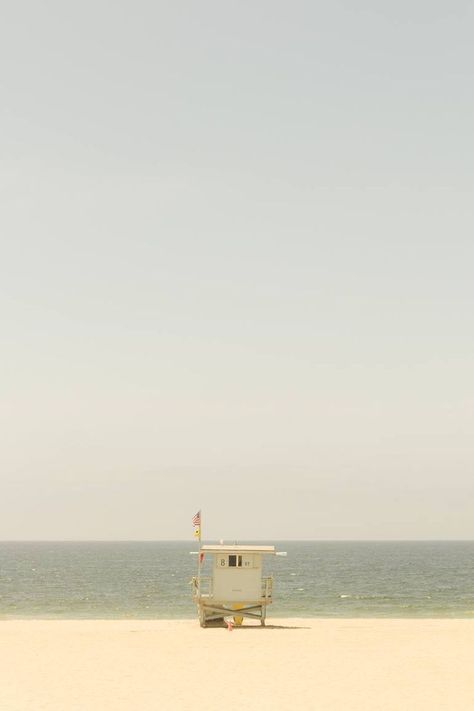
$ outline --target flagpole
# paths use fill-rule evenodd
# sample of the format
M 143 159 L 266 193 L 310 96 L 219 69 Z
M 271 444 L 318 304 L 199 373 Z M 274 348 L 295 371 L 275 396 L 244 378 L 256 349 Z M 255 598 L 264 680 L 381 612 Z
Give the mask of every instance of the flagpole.
M 198 532 L 199 530 L 198 541 L 198 586 L 200 596 L 201 594 L 201 550 L 202 528 L 202 512 L 200 508 L 199 513 L 200 518 L 199 523 L 199 527 Z

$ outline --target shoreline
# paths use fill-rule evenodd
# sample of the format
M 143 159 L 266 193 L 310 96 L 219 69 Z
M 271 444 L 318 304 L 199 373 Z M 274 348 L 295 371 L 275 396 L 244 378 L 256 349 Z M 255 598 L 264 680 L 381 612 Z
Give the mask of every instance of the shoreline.
M 312 628 L 317 625 L 324 624 L 338 625 L 340 623 L 350 622 L 363 625 L 372 624 L 392 624 L 400 623 L 413 624 L 436 623 L 444 624 L 457 623 L 474 623 L 474 617 L 470 618 L 459 617 L 455 618 L 439 617 L 414 618 L 403 617 L 320 617 L 296 616 L 276 617 L 267 616 L 267 623 L 265 627 L 261 627 L 260 622 L 245 619 L 242 627 L 257 627 L 263 631 L 271 627 L 273 623 L 277 625 L 295 622 L 302 622 Z M 195 623 L 201 630 L 197 616 L 186 618 L 53 618 L 41 617 L 0 619 L 0 630 L 3 625 L 41 624 L 84 625 L 102 624 L 107 625 L 127 625 L 132 624 L 161 626 L 167 628 L 173 625 L 184 625 L 191 626 Z M 204 629 L 220 629 L 211 625 Z M 229 617 L 239 611 L 229 611 Z
M 111 623 L 191 623 L 195 621 L 199 625 L 197 615 L 177 618 L 165 617 L 59 617 L 44 617 L 40 616 L 22 617 L 4 617 L 0 615 L 0 625 L 7 623 L 33 623 L 37 622 L 60 623 L 92 623 L 96 622 Z M 295 616 L 275 617 L 267 616 L 267 627 L 271 625 L 272 620 L 276 621 L 289 620 L 300 620 L 313 623 L 322 622 L 331 622 L 335 623 L 347 621 L 362 622 L 391 622 L 404 621 L 408 622 L 451 621 L 474 621 L 474 611 L 471 616 L 428 616 L 424 617 L 414 616 L 377 616 L 331 616 Z M 248 619 L 242 626 L 260 626 L 260 622 L 253 624 Z M 237 612 L 229 610 L 228 618 Z
M 0 620 L 0 707 L 6 711 L 105 711 L 157 711 L 239 711 L 244 708 L 254 711 L 298 711 L 318 709 L 325 711 L 463 711 L 474 706 L 474 619 L 341 618 L 269 617 L 265 628 L 250 623 L 230 632 L 224 627 L 201 628 L 197 619 L 149 619 L 94 620 L 30 619 Z

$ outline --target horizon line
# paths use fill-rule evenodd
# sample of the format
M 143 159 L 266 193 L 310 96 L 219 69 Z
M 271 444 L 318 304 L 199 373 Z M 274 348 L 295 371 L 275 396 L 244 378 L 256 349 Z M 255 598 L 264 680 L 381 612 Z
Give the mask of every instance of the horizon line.
M 241 541 L 247 543 L 250 541 L 263 542 L 270 540 L 278 542 L 288 542 L 301 543 L 305 542 L 322 543 L 368 543 L 411 542 L 415 543 L 420 542 L 474 542 L 474 538 L 386 538 L 374 539 L 362 538 L 358 539 L 320 538 L 273 538 L 248 538 L 232 539 Z M 85 539 L 79 538 L 75 539 L 71 538 L 59 539 L 15 539 L 0 539 L 0 544 L 5 543 L 187 543 L 194 543 L 198 542 L 190 538 L 185 538 L 127 539 L 123 538 L 111 539 Z M 206 538 L 199 542 L 208 541 L 214 541 L 214 538 Z M 224 539 L 228 541 L 231 539 Z

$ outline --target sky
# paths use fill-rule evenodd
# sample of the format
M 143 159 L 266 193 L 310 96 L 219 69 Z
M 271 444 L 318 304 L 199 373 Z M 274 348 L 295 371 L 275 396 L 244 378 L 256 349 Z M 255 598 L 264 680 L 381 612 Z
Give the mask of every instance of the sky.
M 474 4 L 466 1 L 283 0 L 165 0 L 23 1 L 3 6 L 0 47 L 0 540 L 192 539 L 192 515 L 201 507 L 205 539 L 474 539 L 474 331 L 473 326 Z

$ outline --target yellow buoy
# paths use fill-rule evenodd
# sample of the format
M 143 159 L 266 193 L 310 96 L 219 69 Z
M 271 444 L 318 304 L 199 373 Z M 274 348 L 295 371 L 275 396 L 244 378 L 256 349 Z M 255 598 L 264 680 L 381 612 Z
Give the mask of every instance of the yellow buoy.
M 238 626 L 242 625 L 243 620 L 243 616 L 239 615 L 234 615 L 233 617 L 234 623 L 237 627 Z M 237 610 L 241 609 L 245 606 L 244 605 L 239 603 L 235 603 L 232 605 L 232 609 Z

